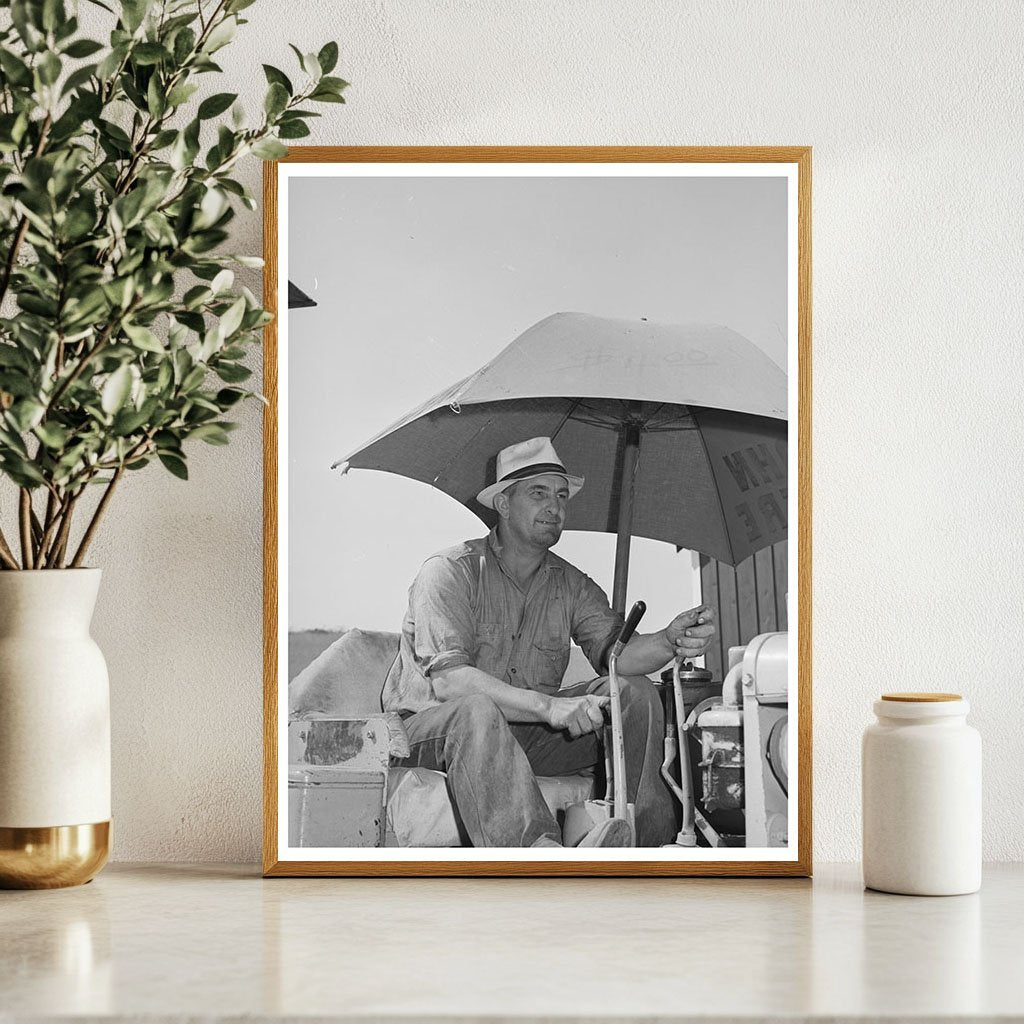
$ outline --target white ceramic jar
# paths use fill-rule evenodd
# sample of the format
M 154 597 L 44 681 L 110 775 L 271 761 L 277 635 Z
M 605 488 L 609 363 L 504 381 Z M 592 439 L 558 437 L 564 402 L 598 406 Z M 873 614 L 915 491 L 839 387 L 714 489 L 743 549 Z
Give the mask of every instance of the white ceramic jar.
M 865 730 L 862 748 L 863 872 L 865 885 L 872 889 L 912 895 L 957 895 L 978 891 L 981 883 L 981 741 L 978 732 L 966 724 L 969 704 L 958 695 L 934 693 L 888 693 L 873 705 L 877 720 Z

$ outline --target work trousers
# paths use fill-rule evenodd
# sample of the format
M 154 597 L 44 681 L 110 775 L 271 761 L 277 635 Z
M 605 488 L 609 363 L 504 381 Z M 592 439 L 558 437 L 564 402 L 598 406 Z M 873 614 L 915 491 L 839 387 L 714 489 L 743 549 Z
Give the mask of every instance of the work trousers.
M 573 739 L 567 733 L 539 723 L 509 723 L 498 706 L 485 694 L 454 698 L 405 718 L 411 754 L 392 763 L 405 767 L 423 767 L 446 772 L 448 789 L 460 822 L 474 847 L 529 847 L 546 840 L 561 843 L 561 832 L 537 784 L 537 776 L 570 775 L 598 765 L 603 757 L 598 735 L 590 734 Z M 664 730 L 662 705 L 655 687 L 647 677 L 620 677 L 620 686 L 628 800 L 634 803 L 638 846 L 661 846 L 676 837 L 673 799 L 660 774 Z M 609 694 L 608 678 L 603 677 L 558 691 L 557 697 Z

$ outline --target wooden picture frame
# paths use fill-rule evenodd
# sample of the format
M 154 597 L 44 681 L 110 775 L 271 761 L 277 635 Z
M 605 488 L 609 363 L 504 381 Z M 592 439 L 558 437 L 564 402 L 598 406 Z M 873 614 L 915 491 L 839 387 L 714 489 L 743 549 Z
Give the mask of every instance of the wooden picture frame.
M 811 149 L 802 147 L 293 147 L 283 160 L 264 165 L 264 306 L 276 316 L 264 333 L 264 390 L 267 400 L 264 422 L 264 806 L 263 871 L 267 877 L 298 876 L 810 876 L 812 868 L 811 591 Z M 795 681 L 797 723 L 786 749 L 797 754 L 797 786 L 788 788 L 789 842 L 781 851 L 744 851 L 738 860 L 723 847 L 643 852 L 594 851 L 593 858 L 572 854 L 546 857 L 510 849 L 476 856 L 476 851 L 456 850 L 442 855 L 352 847 L 344 857 L 330 851 L 318 860 L 317 848 L 289 846 L 285 830 L 287 763 L 282 763 L 286 674 L 279 598 L 288 583 L 288 567 L 279 564 L 279 540 L 289 492 L 279 492 L 282 393 L 282 333 L 288 284 L 282 269 L 288 265 L 282 218 L 286 215 L 284 185 L 302 174 L 370 177 L 376 172 L 395 174 L 397 164 L 412 177 L 425 174 L 502 175 L 511 182 L 519 168 L 564 175 L 571 169 L 582 176 L 623 175 L 634 180 L 675 174 L 697 178 L 783 176 L 787 183 L 786 284 L 790 316 L 781 330 L 789 364 L 789 421 L 797 423 L 798 439 L 795 468 L 790 450 L 788 477 L 799 491 L 787 507 L 797 515 L 796 557 L 790 548 L 788 576 L 785 547 L 751 558 L 749 581 L 755 592 L 775 592 L 773 610 L 757 619 L 762 626 L 783 623 L 790 582 L 797 583 L 796 602 L 788 600 L 790 617 L 797 612 L 797 637 L 789 639 L 789 705 Z M 717 561 L 702 559 L 703 595 L 713 602 L 732 601 L 748 570 L 721 573 Z M 302 280 L 291 283 L 303 307 L 320 302 L 314 282 Z M 728 656 L 720 615 L 720 638 L 708 660 L 725 674 Z M 357 738 L 367 749 L 383 741 L 372 729 Z M 367 424 L 365 437 L 346 440 L 365 440 L 384 424 Z M 344 225 L 324 226 L 344 237 Z M 494 353 L 480 352 L 481 365 Z M 336 445 L 341 456 L 345 438 Z

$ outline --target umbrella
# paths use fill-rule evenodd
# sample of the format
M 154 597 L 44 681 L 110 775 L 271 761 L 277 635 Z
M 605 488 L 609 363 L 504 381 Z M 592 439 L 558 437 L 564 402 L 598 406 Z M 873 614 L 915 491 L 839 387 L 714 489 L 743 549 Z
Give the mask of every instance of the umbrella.
M 570 473 L 586 477 L 586 485 L 569 506 L 568 527 L 618 534 L 612 607 L 624 611 L 630 536 L 666 541 L 734 565 L 757 550 L 787 537 L 787 376 L 765 353 L 728 327 L 702 324 L 671 325 L 597 317 L 579 313 L 555 313 L 528 329 L 483 368 L 441 392 L 372 439 L 334 466 L 387 471 L 426 482 L 456 498 L 490 527 L 497 515 L 475 502 L 475 495 L 494 479 L 496 452 L 509 445 L 534 436 L 549 436 Z
M 317 305 L 317 302 L 290 281 L 288 281 L 288 309 L 313 307 Z

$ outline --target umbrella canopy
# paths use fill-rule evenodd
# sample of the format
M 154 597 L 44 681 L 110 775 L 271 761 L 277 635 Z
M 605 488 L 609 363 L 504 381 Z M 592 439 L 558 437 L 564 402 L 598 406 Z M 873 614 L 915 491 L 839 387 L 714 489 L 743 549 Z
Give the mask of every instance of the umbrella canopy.
M 424 403 L 344 459 L 345 467 L 381 470 L 420 480 L 450 494 L 490 526 L 497 515 L 477 503 L 474 496 L 494 479 L 496 453 L 504 447 L 534 436 L 550 436 L 568 471 L 586 478 L 585 486 L 568 507 L 568 528 L 618 533 L 614 606 L 623 608 L 630 535 L 665 541 L 735 565 L 754 551 L 787 537 L 787 376 L 756 346 L 729 328 L 715 325 L 668 325 L 560 312 L 532 326 L 483 368 Z

